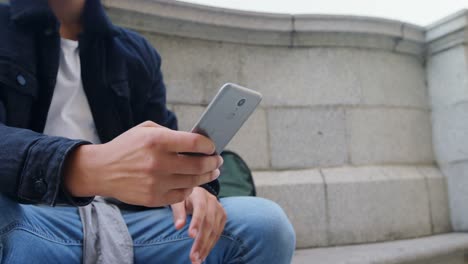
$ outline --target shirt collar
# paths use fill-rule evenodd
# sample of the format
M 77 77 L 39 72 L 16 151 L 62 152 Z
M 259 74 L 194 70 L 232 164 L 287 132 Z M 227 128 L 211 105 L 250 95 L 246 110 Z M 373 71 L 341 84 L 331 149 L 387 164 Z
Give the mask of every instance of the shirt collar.
M 10 0 L 11 9 L 11 18 L 15 23 L 32 27 L 33 28 L 39 28 L 50 27 L 57 28 L 58 22 L 50 9 L 46 0 Z M 88 34 L 114 36 L 118 34 L 119 32 L 116 26 L 114 26 L 106 14 L 104 9 L 100 0 L 86 0 L 82 20 L 84 34 Z

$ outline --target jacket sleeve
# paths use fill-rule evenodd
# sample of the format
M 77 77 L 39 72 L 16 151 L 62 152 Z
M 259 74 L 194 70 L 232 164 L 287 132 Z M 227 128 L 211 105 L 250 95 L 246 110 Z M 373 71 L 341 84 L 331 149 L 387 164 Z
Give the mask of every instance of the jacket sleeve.
M 46 204 L 53 206 L 58 203 L 66 203 L 76 205 L 84 205 L 92 201 L 92 198 L 80 199 L 75 199 L 70 197 L 63 191 L 62 184 L 62 179 L 66 158 L 73 150 L 79 146 L 88 143 L 84 141 L 66 139 L 66 138 L 48 136 L 25 129 L 10 127 L 6 125 L 7 115 L 5 105 L 0 96 L 0 194 L 5 195 L 21 203 Z
M 153 47 L 149 43 L 145 41 L 146 49 L 150 55 L 149 58 L 151 58 L 150 64 L 152 75 L 152 79 L 153 81 L 147 96 L 148 100 L 145 106 L 144 113 L 146 115 L 146 119 L 167 127 L 174 130 L 178 129 L 177 119 L 174 113 L 167 109 L 166 102 L 166 90 L 161 69 L 161 57 Z M 218 196 L 220 188 L 218 180 L 214 181 L 201 186 L 215 196 Z

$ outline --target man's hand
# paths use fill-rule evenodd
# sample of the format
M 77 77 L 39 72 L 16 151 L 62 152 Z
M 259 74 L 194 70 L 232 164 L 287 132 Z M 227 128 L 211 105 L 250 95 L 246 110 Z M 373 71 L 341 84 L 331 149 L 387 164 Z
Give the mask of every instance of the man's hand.
M 192 193 L 194 187 L 213 181 L 220 175 L 219 169 L 223 159 L 219 156 L 191 156 L 177 154 L 184 151 L 209 155 L 215 152 L 215 146 L 208 138 L 194 133 L 175 131 L 158 125 L 152 122 L 146 122 L 136 127 L 131 129 L 108 143 L 100 145 L 84 145 L 77 148 L 67 160 L 64 185 L 74 197 L 88 197 L 97 195 L 115 198 L 125 203 L 150 207 L 163 206 L 183 201 Z
M 183 202 L 171 205 L 173 212 L 174 220 L 176 229 L 181 229 L 186 225 L 187 214 L 192 214 L 192 218 L 189 230 L 189 235 L 195 239 L 190 255 L 190 258 L 193 264 L 200 264 L 205 260 L 219 239 L 224 229 L 227 218 L 226 212 L 215 196 L 214 196 L 204 189 L 200 187 L 196 187 L 188 198 Z

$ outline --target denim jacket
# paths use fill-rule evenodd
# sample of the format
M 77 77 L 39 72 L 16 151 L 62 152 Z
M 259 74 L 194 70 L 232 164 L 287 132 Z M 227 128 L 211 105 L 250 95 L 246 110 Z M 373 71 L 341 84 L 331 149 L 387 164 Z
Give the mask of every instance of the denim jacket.
M 91 202 L 92 198 L 74 198 L 69 196 L 62 186 L 63 170 L 68 155 L 78 146 L 90 143 L 85 141 L 42 135 L 44 128 L 56 81 L 59 64 L 60 45 L 59 24 L 49 8 L 46 0 L 11 0 L 9 5 L 0 4 L 0 193 L 7 195 L 22 203 L 40 203 L 52 205 L 59 203 L 66 203 L 76 205 L 85 205 Z M 175 115 L 166 108 L 166 92 L 161 71 L 161 58 L 155 49 L 141 36 L 131 31 L 113 25 L 108 18 L 99 0 L 86 0 L 82 20 L 84 32 L 79 36 L 79 42 L 83 84 L 98 134 L 102 143 L 110 141 L 125 131 L 142 122 L 150 120 L 171 129 L 177 129 L 177 120 Z M 219 191 L 218 180 L 202 186 L 215 196 Z

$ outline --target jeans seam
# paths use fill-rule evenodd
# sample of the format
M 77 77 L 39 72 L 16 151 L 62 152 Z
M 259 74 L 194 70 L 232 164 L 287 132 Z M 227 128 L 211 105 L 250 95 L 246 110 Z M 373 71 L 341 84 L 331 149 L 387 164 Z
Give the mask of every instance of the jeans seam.
M 160 239 L 148 241 L 144 242 L 134 241 L 134 247 L 147 247 L 157 245 L 180 241 L 192 239 L 191 237 L 183 236 L 176 236 L 178 237 L 173 237 L 166 239 Z M 238 259 L 237 263 L 245 263 L 246 247 L 242 240 L 227 232 L 222 232 L 224 233 L 220 236 L 226 238 L 234 242 L 239 245 L 240 251 L 240 255 Z
M 63 245 L 68 246 L 80 246 L 82 245 L 82 241 L 72 240 L 67 240 L 57 239 L 57 238 L 44 233 L 36 229 L 24 224 L 17 222 L 15 222 L 1 229 L 0 230 L 0 236 L 4 236 L 16 230 L 23 231 L 31 234 L 39 238 L 47 240 L 54 243 Z
M 134 246 L 144 247 L 145 246 L 150 246 L 159 244 L 163 244 L 173 242 L 187 240 L 193 238 L 186 236 L 175 236 L 177 237 L 172 237 L 165 239 L 157 239 L 146 241 L 134 241 Z
M 240 249 L 240 256 L 237 258 L 239 259 L 238 263 L 245 263 L 246 248 L 245 244 L 241 239 L 234 235 L 228 232 L 224 231 L 223 230 L 222 236 L 231 240 L 238 244 Z

